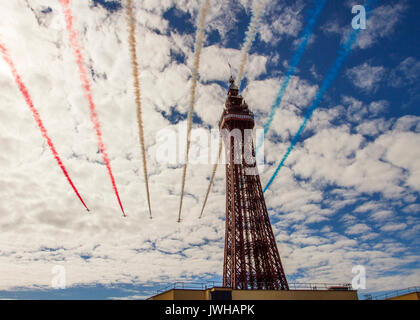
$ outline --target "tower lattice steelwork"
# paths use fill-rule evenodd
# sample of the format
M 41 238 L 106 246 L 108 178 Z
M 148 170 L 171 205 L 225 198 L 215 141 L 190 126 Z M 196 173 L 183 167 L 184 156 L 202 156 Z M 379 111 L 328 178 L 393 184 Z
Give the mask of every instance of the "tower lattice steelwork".
M 288 285 L 283 268 L 269 218 L 254 157 L 254 149 L 251 132 L 254 126 L 254 117 L 244 100 L 239 94 L 238 88 L 231 77 L 228 95 L 220 123 L 220 127 L 225 145 L 226 155 L 226 223 L 223 280 L 223 286 L 235 289 L 255 289 L 288 290 Z

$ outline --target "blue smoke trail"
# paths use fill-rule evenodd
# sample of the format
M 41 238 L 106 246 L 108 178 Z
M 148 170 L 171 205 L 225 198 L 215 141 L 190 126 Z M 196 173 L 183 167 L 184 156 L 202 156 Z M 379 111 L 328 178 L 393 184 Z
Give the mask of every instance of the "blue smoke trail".
M 338 52 L 338 56 L 333 65 L 328 72 L 324 80 L 320 89 L 316 95 L 313 103 L 309 109 L 304 119 L 304 120 L 293 139 L 287 151 L 283 157 L 280 163 L 271 177 L 267 184 L 264 188 L 263 193 L 268 189 L 276 177 L 279 171 L 292 150 L 298 141 L 308 121 L 312 115 L 314 111 L 319 105 L 325 93 L 329 88 L 332 83 L 338 74 L 345 60 L 352 50 L 357 41 L 360 29 L 353 29 L 348 36 L 346 41 L 341 47 Z M 368 6 L 371 0 L 367 0 L 365 4 L 366 12 L 370 12 L 370 8 Z
M 308 42 L 311 37 L 313 33 L 313 29 L 321 12 L 324 7 L 326 0 L 315 0 L 315 7 L 309 20 L 307 25 L 302 34 L 299 40 L 299 46 L 297 50 L 291 60 L 289 68 L 284 78 L 283 82 L 275 100 L 271 108 L 269 118 L 264 127 L 264 134 L 260 138 L 256 148 L 255 154 L 258 154 L 258 151 L 262 144 L 264 139 L 264 137 L 267 133 L 273 120 L 276 111 L 280 106 L 284 93 L 289 83 L 290 79 L 295 73 L 297 67 L 303 55 L 306 50 Z

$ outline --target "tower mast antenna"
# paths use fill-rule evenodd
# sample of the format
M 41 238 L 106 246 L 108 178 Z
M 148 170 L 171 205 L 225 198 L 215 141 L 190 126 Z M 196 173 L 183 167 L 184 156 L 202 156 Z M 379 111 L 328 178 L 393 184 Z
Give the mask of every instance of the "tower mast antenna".
M 232 72 L 232 68 L 230 63 L 228 59 L 228 64 L 230 72 L 230 78 L 233 78 Z

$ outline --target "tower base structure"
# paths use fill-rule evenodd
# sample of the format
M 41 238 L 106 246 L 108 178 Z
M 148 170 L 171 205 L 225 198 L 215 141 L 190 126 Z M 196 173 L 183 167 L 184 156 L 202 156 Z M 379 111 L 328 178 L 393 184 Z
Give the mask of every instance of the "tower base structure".
M 337 286 L 326 288 L 312 289 L 314 288 L 283 290 L 242 290 L 220 287 L 212 287 L 200 289 L 196 289 L 190 288 L 187 283 L 182 285 L 178 284 L 171 289 L 157 294 L 147 300 L 229 300 L 233 301 L 238 300 L 358 300 L 357 291 L 345 286 Z

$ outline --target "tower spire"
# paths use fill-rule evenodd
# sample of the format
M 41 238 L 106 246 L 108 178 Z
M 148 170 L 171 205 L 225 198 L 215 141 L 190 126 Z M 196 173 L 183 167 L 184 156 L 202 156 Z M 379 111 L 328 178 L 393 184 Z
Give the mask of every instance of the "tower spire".
M 235 82 L 233 77 L 231 73 L 229 81 L 230 85 L 230 87 L 234 86 L 234 82 Z

